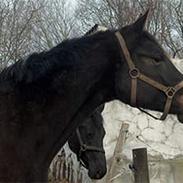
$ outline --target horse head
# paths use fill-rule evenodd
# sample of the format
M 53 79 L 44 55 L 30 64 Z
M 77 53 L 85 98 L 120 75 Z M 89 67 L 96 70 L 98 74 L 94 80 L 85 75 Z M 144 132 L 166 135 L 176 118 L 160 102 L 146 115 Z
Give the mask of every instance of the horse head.
M 177 114 L 179 121 L 183 122 L 183 88 L 183 76 L 175 67 L 172 63 L 170 59 L 154 37 L 148 32 L 144 29 L 148 14 L 147 12 L 142 16 L 134 23 L 130 25 L 124 27 L 116 31 L 115 35 L 118 41 L 118 52 L 119 54 L 117 67 L 115 77 L 115 89 L 117 98 L 122 101 L 134 107 L 154 110 L 163 112 L 161 119 L 165 119 L 167 114 L 170 113 Z
M 88 174 L 90 178 L 95 179 L 99 179 L 103 177 L 106 173 L 106 159 L 104 150 L 103 145 L 103 140 L 105 133 L 105 131 L 103 127 L 103 118 L 101 114 L 102 109 L 103 111 L 104 105 L 102 105 L 87 119 L 81 124 L 70 138 L 68 141 L 69 146 L 73 152 L 77 155 L 78 160 L 82 163 L 82 165 L 88 169 Z

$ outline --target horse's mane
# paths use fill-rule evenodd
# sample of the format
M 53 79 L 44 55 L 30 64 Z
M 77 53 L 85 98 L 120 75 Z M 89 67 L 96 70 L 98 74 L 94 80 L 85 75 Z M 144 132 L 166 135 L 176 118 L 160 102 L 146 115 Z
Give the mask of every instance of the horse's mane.
M 107 34 L 111 31 L 107 31 L 105 32 L 99 32 L 90 36 L 85 36 L 64 41 L 58 45 L 54 47 L 48 51 L 38 53 L 34 53 L 27 57 L 27 59 L 22 59 L 11 65 L 3 70 L 0 74 L 0 82 L 10 80 L 16 83 L 19 82 L 30 83 L 42 78 L 46 77 L 53 73 L 57 72 L 58 70 L 61 71 L 61 69 L 71 69 L 78 66 L 80 60 L 82 56 L 84 56 L 96 41 L 98 42 L 104 39 L 106 35 L 103 34 Z

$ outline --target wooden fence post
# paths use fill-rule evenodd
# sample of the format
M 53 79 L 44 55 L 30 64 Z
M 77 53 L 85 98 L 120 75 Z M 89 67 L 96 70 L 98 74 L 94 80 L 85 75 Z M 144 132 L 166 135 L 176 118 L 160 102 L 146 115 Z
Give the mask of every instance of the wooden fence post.
M 149 175 L 148 166 L 147 153 L 147 149 L 145 148 L 140 148 L 138 149 L 133 149 L 133 163 L 134 169 L 135 183 L 149 183 Z
M 122 123 L 120 131 L 116 145 L 113 156 L 111 163 L 110 167 L 109 165 L 109 170 L 107 175 L 107 179 L 106 183 L 110 183 L 112 182 L 111 179 L 115 176 L 114 173 L 114 169 L 116 164 L 121 160 L 122 156 L 121 157 L 122 152 L 122 148 L 125 142 L 127 133 L 128 132 L 129 124 L 125 123 Z

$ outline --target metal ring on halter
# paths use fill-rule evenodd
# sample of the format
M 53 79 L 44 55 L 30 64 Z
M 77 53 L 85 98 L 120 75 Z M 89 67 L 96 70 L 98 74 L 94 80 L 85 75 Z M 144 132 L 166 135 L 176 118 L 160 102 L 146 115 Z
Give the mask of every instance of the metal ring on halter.
M 86 144 L 82 144 L 81 147 L 80 147 L 82 152 L 85 152 L 87 149 L 87 145 Z
M 165 92 L 168 98 L 173 98 L 174 96 L 177 91 L 174 87 L 169 87 L 166 92 Z
M 130 77 L 134 79 L 138 78 L 140 74 L 140 72 L 138 68 L 132 68 L 134 69 L 130 69 L 129 72 Z

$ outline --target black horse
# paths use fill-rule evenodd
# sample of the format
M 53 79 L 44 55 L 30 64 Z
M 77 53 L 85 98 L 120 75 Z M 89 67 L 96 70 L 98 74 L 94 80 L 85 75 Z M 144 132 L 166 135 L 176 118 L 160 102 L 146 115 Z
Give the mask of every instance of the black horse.
M 51 161 L 56 154 L 80 124 L 87 119 L 98 106 L 106 102 L 116 99 L 133 106 L 160 111 L 164 111 L 165 115 L 170 108 L 169 113 L 177 114 L 180 121 L 183 121 L 183 94 L 182 83 L 176 85 L 183 80 L 183 75 L 176 69 L 154 37 L 144 30 L 147 14 L 147 12 L 134 23 L 118 30 L 114 30 L 102 32 L 93 35 L 75 39 L 67 40 L 47 52 L 35 53 L 29 56 L 27 60 L 22 60 L 3 70 L 0 76 L 0 178 L 1 182 L 6 181 L 20 181 L 24 182 L 47 181 L 47 172 Z M 124 37 L 127 47 L 123 42 Z M 176 86 L 174 87 L 165 87 L 167 86 Z
M 106 173 L 106 161 L 105 152 L 103 146 L 103 140 L 105 133 L 105 131 L 103 125 L 103 118 L 101 114 L 102 110 L 103 112 L 104 105 L 102 105 L 98 108 L 97 108 L 91 116 L 81 124 L 79 126 L 74 134 L 69 138 L 68 143 L 71 150 L 76 154 L 78 159 L 84 167 L 88 169 L 88 174 L 91 179 L 99 179 L 103 177 Z

